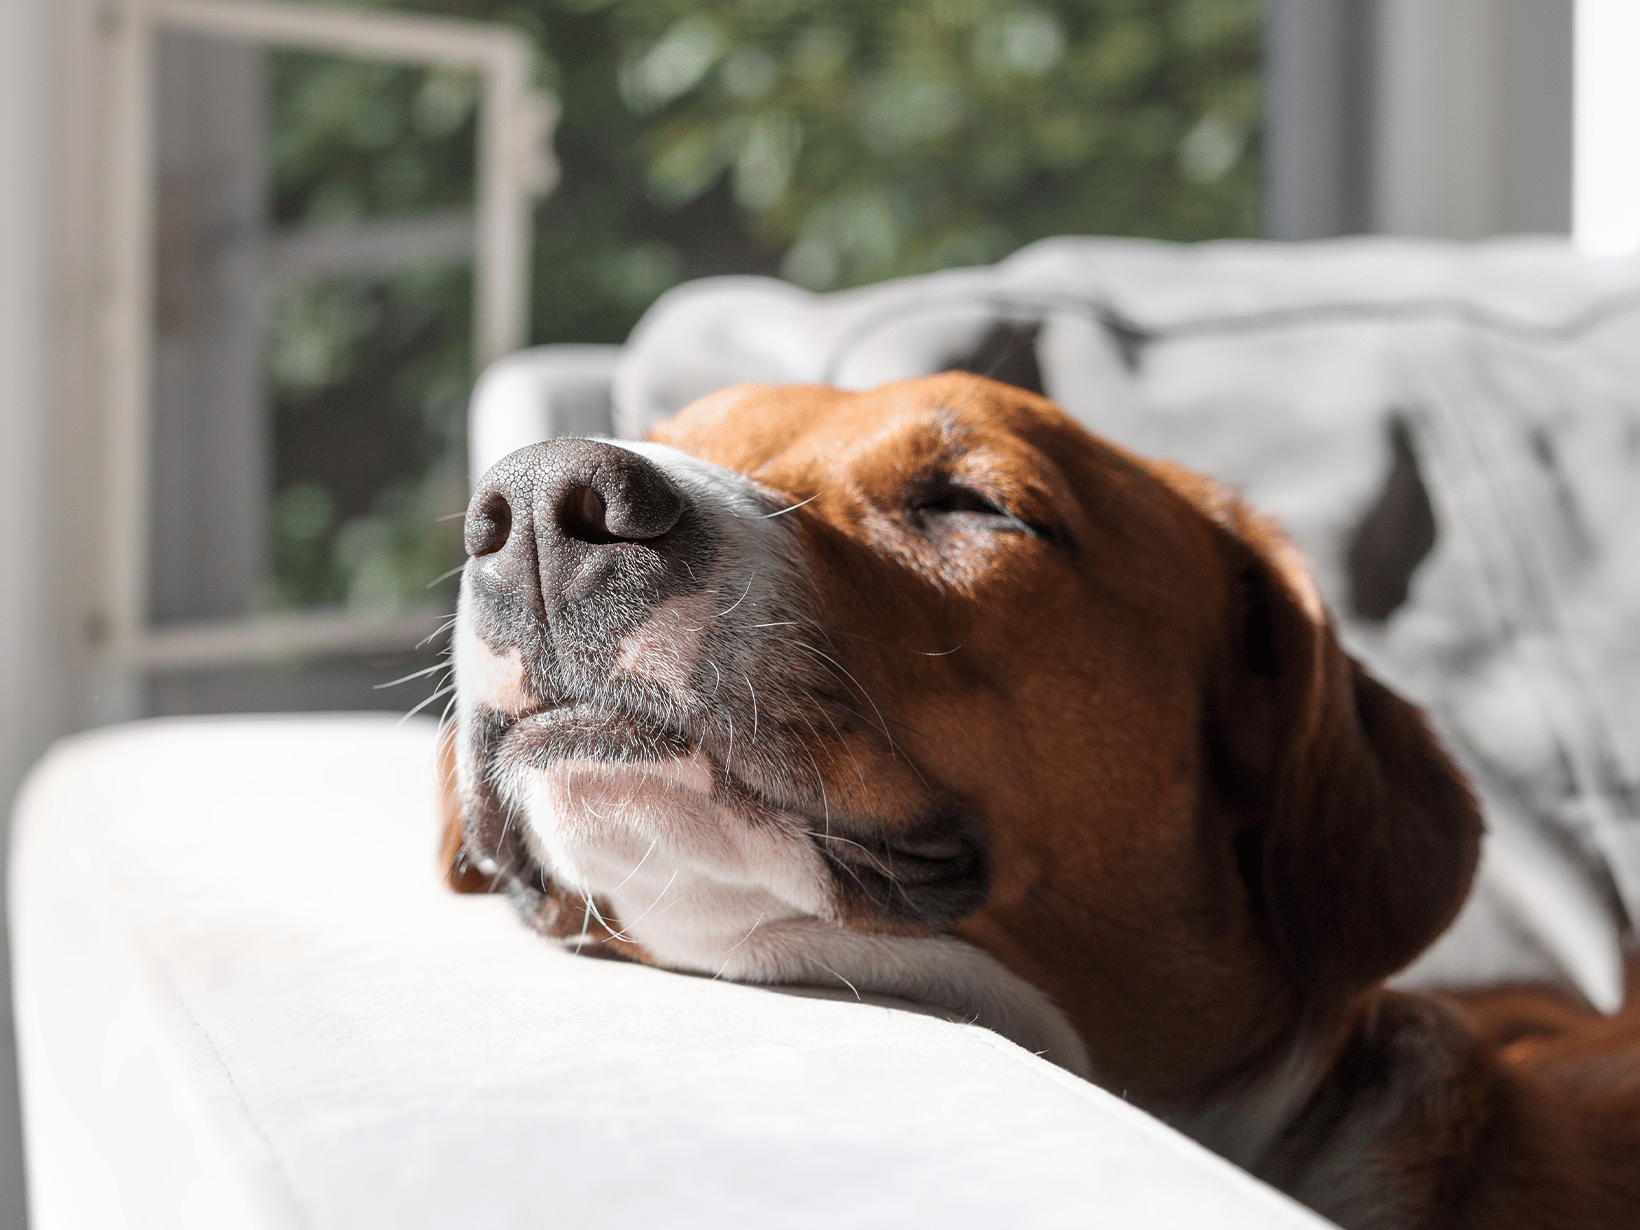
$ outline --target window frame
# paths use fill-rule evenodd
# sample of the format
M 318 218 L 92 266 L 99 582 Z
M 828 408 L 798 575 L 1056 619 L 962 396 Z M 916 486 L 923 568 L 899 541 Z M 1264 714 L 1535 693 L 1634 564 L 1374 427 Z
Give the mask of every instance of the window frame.
M 149 619 L 153 310 L 155 276 L 154 101 L 156 36 L 162 31 L 204 35 L 273 48 L 313 51 L 373 61 L 475 72 L 480 78 L 473 245 L 475 371 L 526 342 L 532 201 L 555 186 L 559 171 L 550 144 L 558 103 L 531 86 L 533 59 L 528 41 L 517 31 L 481 22 L 259 0 L 118 0 L 99 23 L 108 62 L 108 273 L 103 306 L 106 383 L 101 410 L 109 554 L 101 583 L 100 656 L 117 669 L 136 673 L 252 663 L 285 656 L 410 648 L 435 633 L 447 611 L 439 606 L 380 616 L 324 611 L 242 617 L 156 626 Z

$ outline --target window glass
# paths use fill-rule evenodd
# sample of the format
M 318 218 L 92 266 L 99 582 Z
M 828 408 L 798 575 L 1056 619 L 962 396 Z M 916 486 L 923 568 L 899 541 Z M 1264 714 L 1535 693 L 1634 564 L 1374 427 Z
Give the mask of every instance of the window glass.
M 464 406 L 472 375 L 472 233 L 478 80 L 475 74 L 353 61 L 335 56 L 276 51 L 267 53 L 267 209 L 286 268 L 275 262 L 265 355 L 272 423 L 268 577 L 259 599 L 264 611 L 336 605 L 357 612 L 392 611 L 429 602 L 428 584 L 462 560 L 460 526 L 440 517 L 465 507 Z
M 160 624 L 325 608 L 378 615 L 450 600 L 427 587 L 461 560 L 460 525 L 440 518 L 465 506 L 464 407 L 471 380 L 477 75 L 250 46 L 211 38 L 166 32 L 156 60 L 157 143 L 152 614 Z

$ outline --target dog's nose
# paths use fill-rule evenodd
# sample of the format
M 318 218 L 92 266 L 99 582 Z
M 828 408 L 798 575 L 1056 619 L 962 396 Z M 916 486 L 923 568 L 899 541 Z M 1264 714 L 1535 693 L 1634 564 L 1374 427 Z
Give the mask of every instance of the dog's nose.
M 486 564 L 497 582 L 507 590 L 543 585 L 541 596 L 552 607 L 556 592 L 616 544 L 653 544 L 675 528 L 687 509 L 686 499 L 661 469 L 634 451 L 598 441 L 574 439 L 543 442 L 512 453 L 490 469 L 476 488 L 465 517 L 464 537 L 467 553 Z
M 683 498 L 657 466 L 632 451 L 598 441 L 577 439 L 540 443 L 510 455 L 487 472 L 475 492 L 466 515 L 464 542 L 470 556 L 483 556 L 505 550 L 511 540 L 521 506 L 547 514 L 537 529 L 589 544 L 648 541 L 662 536 L 676 524 L 684 509 Z

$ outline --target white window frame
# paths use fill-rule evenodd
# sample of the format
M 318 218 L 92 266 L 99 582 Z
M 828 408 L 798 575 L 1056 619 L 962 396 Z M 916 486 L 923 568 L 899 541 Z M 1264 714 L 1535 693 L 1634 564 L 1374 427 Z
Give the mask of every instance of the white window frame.
M 371 60 L 472 71 L 480 77 L 474 251 L 474 371 L 526 341 L 532 199 L 556 184 L 558 169 L 549 145 L 558 105 L 531 87 L 532 57 L 528 42 L 517 31 L 478 22 L 259 0 L 121 0 L 109 8 L 101 27 L 110 59 L 109 276 L 105 300 L 106 385 L 103 430 L 110 553 L 103 583 L 104 662 L 117 670 L 144 671 L 239 664 L 279 657 L 411 647 L 437 630 L 441 611 L 430 609 L 378 616 L 326 612 L 240 618 L 154 626 L 149 620 L 149 548 L 152 310 L 154 279 L 154 35 L 174 31 Z
M 1631 256 L 1640 251 L 1640 156 L 1633 136 L 1640 117 L 1640 79 L 1634 71 L 1634 55 L 1640 48 L 1640 8 L 1630 0 L 1577 0 L 1575 13 L 1573 237 L 1580 251 L 1597 256 Z

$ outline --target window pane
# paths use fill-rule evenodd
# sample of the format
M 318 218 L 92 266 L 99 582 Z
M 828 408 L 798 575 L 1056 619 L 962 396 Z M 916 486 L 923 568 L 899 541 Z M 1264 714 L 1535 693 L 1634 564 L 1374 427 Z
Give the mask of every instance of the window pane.
M 472 378 L 472 260 L 478 79 L 475 74 L 262 48 L 170 32 L 161 37 L 156 64 L 156 282 L 153 398 L 151 616 L 159 624 L 316 608 L 381 613 L 448 602 L 450 591 L 426 587 L 461 559 L 459 524 L 437 519 L 464 507 L 464 403 Z
M 462 559 L 459 524 L 437 518 L 465 506 L 463 407 L 471 380 L 472 273 L 470 259 L 451 264 L 448 255 L 471 252 L 478 80 L 472 73 L 357 62 L 332 56 L 280 51 L 268 54 L 268 202 L 285 258 L 273 299 L 265 354 L 273 424 L 269 569 L 260 604 L 267 611 L 330 605 L 370 613 L 426 604 L 429 583 Z M 376 264 L 397 267 L 374 276 L 327 278 L 302 275 L 329 267 L 344 273 Z
M 356 222 L 366 218 L 400 216 L 473 206 L 475 141 L 479 79 L 473 73 L 356 61 L 338 56 L 272 49 L 266 53 L 269 216 L 275 227 Z
M 460 521 L 438 519 L 465 508 L 464 407 L 471 376 L 471 267 L 429 264 L 386 278 L 288 282 L 279 288 L 269 323 L 267 365 L 273 419 L 270 567 L 260 606 L 267 611 L 338 605 L 359 613 L 395 610 L 429 603 L 428 584 L 463 559 Z

